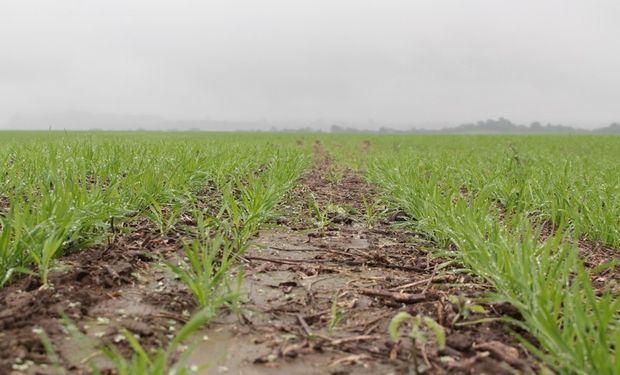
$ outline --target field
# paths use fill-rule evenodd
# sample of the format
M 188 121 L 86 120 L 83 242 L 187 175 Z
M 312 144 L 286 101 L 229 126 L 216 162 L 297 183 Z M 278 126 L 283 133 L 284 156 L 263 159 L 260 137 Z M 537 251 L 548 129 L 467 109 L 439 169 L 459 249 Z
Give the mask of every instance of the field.
M 620 374 L 620 167 L 620 137 L 585 136 L 413 136 L 325 134 L 227 133 L 3 132 L 0 141 L 0 335 L 0 373 L 239 374 L 505 373 Z

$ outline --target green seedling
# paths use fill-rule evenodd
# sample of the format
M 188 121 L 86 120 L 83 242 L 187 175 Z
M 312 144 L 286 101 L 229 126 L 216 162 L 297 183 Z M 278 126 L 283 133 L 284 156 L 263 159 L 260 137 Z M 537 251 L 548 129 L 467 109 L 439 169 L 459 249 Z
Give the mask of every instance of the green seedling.
M 102 348 L 101 353 L 113 363 L 115 371 L 120 375 L 167 375 L 172 374 L 187 375 L 196 373 L 208 367 L 207 365 L 199 366 L 192 366 L 188 364 L 188 358 L 191 353 L 191 348 L 185 349 L 178 359 L 173 363 L 177 355 L 176 352 L 180 344 L 179 338 L 185 338 L 190 334 L 196 331 L 196 329 L 190 329 L 186 326 L 177 335 L 171 344 L 165 350 L 161 348 L 156 349 L 154 353 L 148 353 L 135 336 L 130 332 L 126 330 L 121 332 L 129 344 L 133 352 L 131 358 L 127 358 L 122 355 L 118 349 L 112 346 Z M 103 373 L 92 363 L 91 368 L 94 374 L 103 375 Z M 182 331 L 186 328 L 186 332 Z
M 145 216 L 149 218 L 154 223 L 155 223 L 162 235 L 167 235 L 175 226 L 180 215 L 183 210 L 183 204 L 179 202 L 164 206 L 159 203 L 155 199 L 151 199 L 151 203 L 147 212 L 145 212 Z
M 320 206 L 313 193 L 311 191 L 308 195 L 308 199 L 310 208 L 311 216 L 315 219 L 315 223 L 319 230 L 320 235 L 324 237 L 326 228 L 332 223 L 329 217 L 329 213 L 327 210 L 323 210 Z
M 486 314 L 487 312 L 483 306 L 476 304 L 470 299 L 463 296 L 458 295 L 448 295 L 448 301 L 456 308 L 457 312 L 452 321 L 452 327 L 456 324 L 461 321 L 465 321 L 473 314 Z
M 348 215 L 349 213 L 345 207 L 331 203 L 328 203 L 324 210 L 326 211 L 328 216 L 331 217 L 339 216 L 344 217 Z
M 338 292 L 336 292 L 333 297 L 330 312 L 330 321 L 328 327 L 328 336 L 332 335 L 334 330 L 339 323 L 343 319 L 344 315 L 343 311 L 338 307 Z
M 196 366 L 188 364 L 189 356 L 193 349 L 193 345 L 182 347 L 183 343 L 187 341 L 191 335 L 197 332 L 209 322 L 216 315 L 216 310 L 208 307 L 198 310 L 190 319 L 176 334 L 166 348 L 159 348 L 150 353 L 142 346 L 137 337 L 127 330 L 122 330 L 122 334 L 127 341 L 132 351 L 131 357 L 127 358 L 113 345 L 105 346 L 100 349 L 102 355 L 113 363 L 115 371 L 120 375 L 167 375 L 171 374 L 186 375 L 192 374 L 205 369 L 207 365 Z M 94 374 L 103 375 L 91 359 L 91 368 Z
M 362 201 L 364 208 L 364 216 L 366 224 L 369 229 L 373 228 L 377 220 L 377 213 L 376 208 L 374 204 L 368 201 L 365 195 L 362 196 Z
M 434 335 L 437 345 L 440 350 L 444 348 L 446 340 L 444 328 L 430 317 L 422 316 L 413 316 L 406 312 L 400 312 L 391 319 L 389 326 L 389 333 L 392 340 L 396 342 L 400 340 L 400 327 L 406 324 L 412 325 L 407 337 L 412 341 L 411 354 L 415 373 L 419 374 L 419 369 L 417 357 L 417 345 L 420 344 L 424 345 L 427 341 L 427 334 L 424 328 L 427 328 Z
M 157 348 L 149 352 L 140 342 L 139 338 L 126 329 L 121 330 L 122 337 L 129 345 L 131 352 L 129 357 L 123 355 L 115 345 L 107 345 L 99 347 L 97 351 L 85 358 L 82 363 L 89 364 L 91 372 L 99 375 L 108 374 L 110 369 L 101 370 L 96 362 L 97 358 L 103 357 L 109 360 L 115 373 L 121 375 L 168 375 L 172 374 L 185 375 L 193 374 L 206 369 L 209 365 L 191 365 L 187 363 L 195 345 L 184 346 L 183 344 L 194 334 L 207 324 L 216 314 L 216 310 L 210 307 L 206 307 L 197 311 L 190 319 L 175 335 L 166 348 Z M 36 327 L 33 331 L 38 335 L 50 361 L 53 374 L 66 374 L 60 364 L 60 359 L 49 337 L 43 329 Z M 92 344 L 92 339 L 83 334 L 74 323 L 65 316 L 63 319 L 65 327 L 73 339 L 89 347 L 97 348 L 97 343 Z
M 50 269 L 51 263 L 56 254 L 60 251 L 63 241 L 63 239 L 59 237 L 55 238 L 49 238 L 44 242 L 42 246 L 41 253 L 34 251 L 31 253 L 33 260 L 38 267 L 41 282 L 43 287 L 48 287 L 48 277 Z
M 193 205 L 190 212 L 191 216 L 195 223 L 195 225 L 193 229 L 196 239 L 200 241 L 204 241 L 208 239 L 211 231 L 210 228 L 217 227 L 218 226 L 214 219 L 207 216 L 202 209 L 199 208 L 195 205 Z
M 232 290 L 231 286 L 230 271 L 233 261 L 233 243 L 226 239 L 220 234 L 216 234 L 211 238 L 207 238 L 203 241 L 195 240 L 190 244 L 182 244 L 187 261 L 179 259 L 176 264 L 171 262 L 165 263 L 173 272 L 188 288 L 194 296 L 199 306 L 204 307 L 213 305 L 232 304 L 238 300 L 239 290 Z M 242 278 L 242 272 L 238 272 L 238 280 Z

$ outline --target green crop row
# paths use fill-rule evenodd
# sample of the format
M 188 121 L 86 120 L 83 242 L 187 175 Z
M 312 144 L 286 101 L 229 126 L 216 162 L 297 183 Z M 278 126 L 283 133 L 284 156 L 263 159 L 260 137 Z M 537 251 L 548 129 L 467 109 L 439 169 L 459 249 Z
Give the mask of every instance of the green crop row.
M 16 274 L 37 271 L 44 287 L 48 282 L 48 274 L 58 256 L 85 248 L 119 231 L 132 230 L 132 222 L 148 218 L 163 237 L 174 231 L 181 235 L 185 256 L 166 261 L 169 267 L 194 295 L 198 307 L 189 321 L 166 348 L 160 348 L 150 355 L 130 332 L 123 332 L 134 353 L 129 357 L 123 356 L 114 346 L 100 347 L 100 354 L 108 358 L 118 373 L 163 374 L 173 371 L 190 373 L 185 356 L 177 357 L 178 346 L 213 317 L 222 306 L 238 308 L 242 268 L 232 271 L 236 258 L 244 252 L 261 225 L 273 216 L 279 203 L 309 165 L 308 148 L 288 147 L 284 142 L 274 142 L 274 137 L 265 138 L 218 134 L 99 134 L 95 138 L 86 133 L 57 134 L 32 133 L 28 138 L 24 133 L 10 134 L 0 142 L 0 173 L 5 177 L 0 183 L 0 286 L 11 281 Z M 58 366 L 53 344 L 44 332 L 38 329 L 52 364 Z M 77 327 L 67 323 L 76 340 L 84 339 Z M 100 373 L 93 363 L 93 372 Z
M 596 293 L 591 283 L 592 271 L 585 268 L 579 253 L 577 238 L 585 237 L 618 248 L 620 201 L 620 172 L 615 169 L 613 160 L 619 152 L 620 138 L 519 137 L 414 137 L 402 139 L 376 139 L 376 149 L 368 161 L 368 175 L 370 180 L 381 188 L 391 203 L 409 214 L 411 227 L 426 234 L 441 246 L 453 245 L 458 249 L 453 255 L 472 271 L 483 277 L 495 287 L 494 299 L 499 302 L 508 302 L 519 310 L 522 320 L 512 322 L 530 332 L 537 341 L 537 345 L 525 342 L 529 349 L 554 370 L 562 373 L 599 374 L 620 374 L 620 322 L 619 318 L 620 300 L 611 290 Z
M 14 137 L 6 136 L 0 144 L 0 207 L 0 286 L 11 280 L 16 273 L 27 272 L 31 265 L 35 265 L 45 285 L 52 261 L 58 256 L 90 246 L 109 234 L 112 225 L 119 227 L 123 223 L 145 215 L 157 224 L 162 232 L 169 230 L 175 219 L 175 215 L 187 209 L 198 192 L 202 192 L 209 185 L 215 189 L 204 198 L 240 192 L 239 202 L 251 217 L 245 221 L 245 226 L 254 226 L 264 211 L 281 191 L 270 191 L 277 188 L 274 180 L 293 178 L 303 159 L 299 154 L 247 138 L 240 142 L 221 135 L 195 137 L 173 136 L 163 140 L 159 134 L 133 134 L 126 136 L 115 134 L 94 138 L 86 134 L 71 134 L 67 135 L 34 133 L 29 139 L 21 139 L 24 133 L 17 133 Z M 241 220 L 235 200 L 226 199 L 226 209 L 233 220 Z M 273 172 L 252 174 L 262 168 Z
M 356 168 L 364 168 L 369 162 L 389 156 L 411 163 L 422 161 L 416 168 L 421 168 L 420 173 L 429 174 L 443 191 L 457 190 L 466 195 L 475 195 L 482 189 L 486 189 L 498 208 L 510 212 L 526 212 L 537 220 L 556 226 L 562 223 L 568 225 L 574 238 L 584 238 L 614 248 L 620 248 L 620 172 L 616 164 L 620 157 L 620 137 L 575 136 L 382 136 L 357 134 L 321 136 L 323 142 L 335 158 Z M 437 173 L 432 167 L 440 161 L 447 170 Z

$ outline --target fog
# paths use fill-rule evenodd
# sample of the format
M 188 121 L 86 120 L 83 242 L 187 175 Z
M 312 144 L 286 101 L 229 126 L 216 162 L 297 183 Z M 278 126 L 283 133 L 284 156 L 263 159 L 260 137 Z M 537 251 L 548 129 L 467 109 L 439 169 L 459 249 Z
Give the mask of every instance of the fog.
M 430 128 L 502 116 L 517 122 L 553 122 L 592 128 L 620 120 L 620 2 L 614 0 L 574 1 L 429 0 L 425 1 L 266 0 L 176 1 L 0 0 L 0 127 L 16 123 L 14 119 L 56 117 L 68 112 L 117 117 L 130 116 L 176 120 L 206 119 L 259 124 L 267 128 L 273 124 L 345 123 Z

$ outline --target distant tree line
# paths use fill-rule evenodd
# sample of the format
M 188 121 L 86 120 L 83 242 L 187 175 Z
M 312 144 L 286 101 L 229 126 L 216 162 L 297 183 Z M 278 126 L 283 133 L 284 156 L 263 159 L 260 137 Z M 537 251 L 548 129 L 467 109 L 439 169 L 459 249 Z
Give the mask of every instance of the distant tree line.
M 605 134 L 620 134 L 620 124 L 615 122 L 606 127 L 591 130 L 583 129 L 557 124 L 549 124 L 543 125 L 539 122 L 534 122 L 529 125 L 522 125 L 516 124 L 505 118 L 501 117 L 497 119 L 489 119 L 485 121 L 479 121 L 475 123 L 468 123 L 453 127 L 448 127 L 436 130 L 422 129 L 413 128 L 405 130 L 401 130 L 384 127 L 379 128 L 379 130 L 368 130 L 351 127 L 346 127 L 335 124 L 331 125 L 330 132 L 335 133 L 375 132 L 380 133 L 403 133 L 436 134 L 530 134 L 553 133 Z

